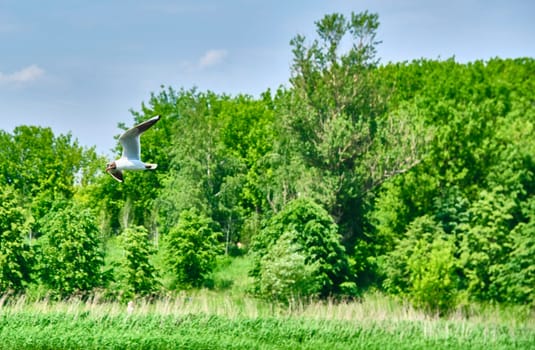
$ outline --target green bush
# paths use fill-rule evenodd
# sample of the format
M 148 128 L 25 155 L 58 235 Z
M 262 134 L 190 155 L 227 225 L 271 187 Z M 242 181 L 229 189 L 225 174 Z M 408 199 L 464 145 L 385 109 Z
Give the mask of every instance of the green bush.
M 158 284 L 156 279 L 157 273 L 155 268 L 150 261 L 151 255 L 155 253 L 155 249 L 148 239 L 148 232 L 143 226 L 133 226 L 125 229 L 120 238 L 125 253 L 122 264 L 125 277 L 125 285 L 127 294 L 132 294 L 147 295 L 157 290 Z
M 222 247 L 218 240 L 221 235 L 221 233 L 215 229 L 215 223 L 209 218 L 193 209 L 181 212 L 179 219 L 178 224 L 172 228 L 166 237 L 166 251 L 167 261 L 174 275 L 176 284 L 185 287 L 200 287 L 215 267 L 216 257 L 222 251 Z
M 415 306 L 430 312 L 446 313 L 456 305 L 457 295 L 457 280 L 456 275 L 457 267 L 454 256 L 455 250 L 455 245 L 451 237 L 446 235 L 441 226 L 428 216 L 422 216 L 414 220 L 409 226 L 404 238 L 399 241 L 395 250 L 389 253 L 386 260 L 386 278 L 383 284 L 388 291 L 406 297 L 413 302 Z
M 410 273 L 410 287 L 408 291 L 409 295 L 415 306 L 430 312 L 446 313 L 455 307 L 456 304 L 457 286 L 455 274 L 456 266 L 454 255 L 455 247 L 453 242 L 442 237 L 438 236 L 430 243 L 424 240 L 419 240 L 413 254 L 408 259 L 408 266 Z
M 286 232 L 280 237 L 267 254 L 262 257 L 260 264 L 260 274 L 259 278 L 260 286 L 260 294 L 268 298 L 288 303 L 293 300 L 297 300 L 304 297 L 308 298 L 316 296 L 321 291 L 321 286 L 318 274 L 319 266 L 318 262 L 306 263 L 306 257 L 303 253 L 303 248 L 297 243 L 291 241 L 296 234 L 293 232 Z
M 348 260 L 344 247 L 341 245 L 336 225 L 326 211 L 312 200 L 305 198 L 299 198 L 288 203 L 284 209 L 273 217 L 255 239 L 252 246 L 255 258 L 255 264 L 251 273 L 255 279 L 256 288 L 259 292 L 267 288 L 261 284 L 266 280 L 261 279 L 262 270 L 266 270 L 268 262 L 288 265 L 289 259 L 292 255 L 295 263 L 315 268 L 309 271 L 313 277 L 314 282 L 319 284 L 319 294 L 323 297 L 340 293 L 340 285 L 351 278 Z M 289 266 L 285 266 L 290 271 L 295 269 Z M 314 287 L 311 291 L 317 292 Z M 300 261 L 302 256 L 305 261 Z M 299 254 L 295 254 L 297 249 Z M 287 260 L 283 263 L 279 261 Z
M 511 247 L 506 262 L 502 265 L 495 282 L 499 285 L 499 294 L 503 300 L 510 303 L 525 304 L 535 307 L 535 266 L 534 262 L 535 250 L 535 197 L 532 197 L 527 203 L 524 209 L 529 218 L 528 222 L 519 224 L 512 230 L 508 236 L 510 241 L 506 244 Z

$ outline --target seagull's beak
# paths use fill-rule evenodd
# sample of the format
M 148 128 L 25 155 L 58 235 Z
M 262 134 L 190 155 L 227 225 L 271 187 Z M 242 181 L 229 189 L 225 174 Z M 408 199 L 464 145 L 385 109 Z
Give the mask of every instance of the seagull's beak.
M 106 167 L 106 172 L 108 172 L 114 168 L 113 165 L 113 163 L 108 163 Z

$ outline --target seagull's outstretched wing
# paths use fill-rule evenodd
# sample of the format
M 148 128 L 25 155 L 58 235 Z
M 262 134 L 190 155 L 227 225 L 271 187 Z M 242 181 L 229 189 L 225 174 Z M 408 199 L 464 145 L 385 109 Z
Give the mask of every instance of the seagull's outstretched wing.
M 133 160 L 140 160 L 140 142 L 139 138 L 142 133 L 148 129 L 157 122 L 160 118 L 160 116 L 156 116 L 140 124 L 133 127 L 125 132 L 120 136 L 119 140 L 123 148 L 122 156 L 128 159 Z

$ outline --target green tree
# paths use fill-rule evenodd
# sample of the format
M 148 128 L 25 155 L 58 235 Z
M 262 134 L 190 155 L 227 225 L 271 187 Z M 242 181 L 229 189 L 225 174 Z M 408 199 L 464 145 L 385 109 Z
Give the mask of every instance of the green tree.
M 125 276 L 125 285 L 127 294 L 140 295 L 146 295 L 156 291 L 158 289 L 157 272 L 150 260 L 151 256 L 155 253 L 155 249 L 148 237 L 148 231 L 142 226 L 127 227 L 120 236 L 122 246 L 124 250 L 124 256 L 122 264 Z
M 409 107 L 392 112 L 388 111 L 388 95 L 384 94 L 377 76 L 376 35 L 379 23 L 377 14 L 364 12 L 351 14 L 349 18 L 340 14 L 328 15 L 316 23 L 318 39 L 307 45 L 304 36 L 297 36 L 291 42 L 294 57 L 292 68 L 292 99 L 285 114 L 286 123 L 293 138 L 297 140 L 294 151 L 301 157 L 312 180 L 307 195 L 312 196 L 325 207 L 339 225 L 346 247 L 352 250 L 358 240 L 369 239 L 364 233 L 366 225 L 366 193 L 391 177 L 406 171 L 419 162 L 420 136 L 424 136 L 418 120 L 414 118 L 415 111 Z M 351 44 L 348 50 L 342 51 L 342 42 L 347 39 Z
M 30 209 L 34 219 L 30 233 L 38 233 L 40 220 L 52 207 L 56 201 L 72 198 L 77 189 L 78 185 L 89 183 L 94 174 L 92 169 L 96 156 L 94 148 L 84 149 L 74 140 L 70 134 L 62 135 L 55 135 L 50 128 L 23 125 L 15 128 L 12 134 L 0 132 L 0 157 L 3 161 L 0 165 L 0 183 L 12 186 L 21 196 L 23 208 Z
M 259 178 L 263 176 L 262 157 L 272 148 L 272 135 L 273 105 L 270 93 L 265 93 L 259 101 L 249 96 L 241 95 L 234 97 L 219 95 L 210 92 L 202 93 L 193 90 L 178 92 L 176 108 L 179 114 L 172 131 L 179 142 L 170 149 L 169 170 L 161 178 L 162 188 L 156 202 L 161 220 L 162 233 L 166 234 L 178 221 L 178 216 L 182 211 L 193 207 L 211 218 L 218 223 L 224 232 L 228 245 L 241 239 L 242 226 L 248 219 L 269 208 L 265 203 L 262 182 Z
M 40 270 L 42 282 L 52 291 L 57 293 L 61 296 L 67 296 L 76 293 L 87 293 L 102 285 L 102 277 L 101 268 L 103 264 L 103 258 L 100 242 L 98 238 L 99 232 L 94 218 L 89 209 L 85 209 L 72 202 L 60 202 L 42 220 L 43 237 L 38 241 L 40 249 Z
M 226 153 L 221 138 L 221 127 L 222 121 L 219 117 L 223 104 L 227 103 L 228 98 L 219 96 L 213 93 L 199 93 L 195 91 L 183 92 L 178 98 L 183 102 L 178 105 L 181 114 L 173 134 L 180 140 L 170 151 L 171 158 L 167 160 L 169 167 L 169 172 L 162 178 L 163 188 L 158 203 L 160 215 L 166 219 L 163 226 L 163 231 L 167 232 L 176 225 L 182 211 L 193 207 L 207 215 L 212 217 L 216 215 L 218 208 L 218 194 L 226 176 L 232 176 L 239 165 L 231 155 Z M 185 134 L 184 130 L 189 130 Z
M 24 209 L 19 205 L 15 191 L 10 187 L 0 185 L 0 294 L 11 290 L 17 292 L 23 290 L 30 281 L 30 273 L 32 269 L 32 254 L 26 238 L 25 237 L 29 228 L 27 224 L 27 215 Z
M 215 266 L 215 257 L 222 252 L 221 245 L 218 240 L 222 234 L 215 228 L 215 224 L 211 219 L 194 209 L 181 212 L 177 225 L 172 228 L 166 237 L 166 253 L 167 261 L 174 276 L 177 285 L 183 287 L 198 287 L 202 285 Z

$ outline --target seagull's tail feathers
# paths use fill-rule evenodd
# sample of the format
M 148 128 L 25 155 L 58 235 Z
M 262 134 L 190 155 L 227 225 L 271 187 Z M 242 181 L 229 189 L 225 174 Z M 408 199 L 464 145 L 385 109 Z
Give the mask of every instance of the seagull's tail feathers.
M 157 168 L 157 164 L 145 163 L 145 169 L 149 170 L 153 170 Z

